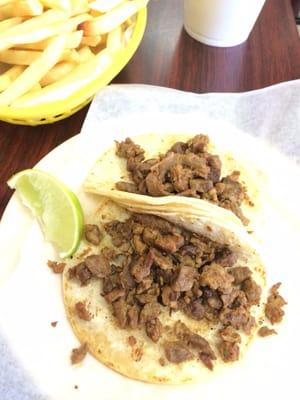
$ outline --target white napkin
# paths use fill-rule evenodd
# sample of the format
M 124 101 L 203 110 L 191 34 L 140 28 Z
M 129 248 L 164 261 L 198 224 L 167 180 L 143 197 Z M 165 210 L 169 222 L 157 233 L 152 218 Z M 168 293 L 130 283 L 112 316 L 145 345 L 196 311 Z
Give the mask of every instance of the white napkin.
M 82 134 L 105 133 L 101 128 L 102 124 L 112 120 L 138 116 L 151 113 L 168 113 L 174 115 L 186 115 L 187 119 L 197 114 L 199 120 L 208 118 L 229 123 L 237 128 L 254 136 L 263 138 L 266 142 L 274 146 L 300 164 L 300 79 L 283 83 L 263 89 L 242 93 L 221 93 L 197 94 L 184 92 L 160 87 L 144 85 L 111 85 L 99 92 L 92 103 L 82 128 Z
M 85 142 L 99 144 L 99 140 L 94 140 L 98 134 L 103 136 L 103 146 L 112 140 L 109 136 L 117 129 L 127 135 L 146 131 L 159 124 L 156 119 L 152 124 L 150 119 L 161 118 L 164 123 L 163 129 L 168 126 L 168 118 L 172 118 L 172 125 L 179 129 L 191 126 L 198 127 L 205 132 L 211 121 L 217 122 L 214 126 L 232 126 L 253 136 L 261 138 L 298 163 L 300 163 L 300 137 L 298 133 L 300 124 L 300 80 L 281 84 L 261 90 L 246 93 L 232 94 L 206 94 L 200 95 L 146 85 L 112 85 L 102 90 L 96 97 L 91 106 L 83 126 L 79 149 L 73 148 L 71 142 L 68 146 L 68 153 L 72 159 L 78 157 L 78 171 L 74 168 L 74 176 L 80 175 L 80 156 L 92 162 L 99 152 L 97 145 L 88 153 L 84 153 Z M 67 363 L 71 341 L 62 335 L 63 320 L 53 333 L 52 343 L 42 334 L 39 346 L 45 347 L 44 351 L 49 355 L 51 346 L 58 343 L 63 347 L 65 343 L 70 343 L 66 349 L 60 349 L 62 364 L 68 368 L 68 376 L 63 375 L 55 387 L 39 386 L 35 383 L 36 376 L 30 376 L 28 370 L 42 357 L 39 353 L 27 358 L 23 366 L 19 361 L 19 353 L 14 354 L 9 344 L 11 339 L 0 332 L 0 400 L 58 400 L 71 398 L 67 395 L 57 397 L 54 393 L 61 387 L 67 392 L 72 392 L 73 399 L 94 398 L 98 396 L 104 400 L 117 398 L 110 393 L 115 389 L 106 382 L 102 382 L 104 392 L 86 394 L 90 386 L 84 383 L 94 379 L 96 368 L 88 368 L 72 370 Z M 122 394 L 126 400 L 138 393 L 141 399 L 160 397 L 166 399 L 193 397 L 195 388 L 191 384 L 184 387 L 157 387 L 127 380 L 122 380 Z M 298 287 L 295 291 L 289 278 L 289 268 L 284 268 L 279 273 L 275 270 L 274 275 L 285 282 L 289 282 L 291 289 L 288 297 L 289 303 L 287 313 L 294 318 L 294 325 L 290 323 L 286 332 L 274 339 L 281 341 L 285 341 L 288 334 L 291 338 L 290 343 L 296 343 L 292 336 L 296 336 L 299 325 L 294 316 L 299 315 L 299 302 L 293 302 L 293 290 L 298 298 Z M 287 375 L 283 380 L 275 377 L 275 381 L 280 389 L 274 399 L 281 399 L 286 393 L 286 386 L 294 388 L 295 394 L 297 390 L 296 369 L 286 369 Z M 262 394 L 270 388 L 263 375 L 254 377 L 256 388 Z M 73 373 L 77 375 L 74 382 L 81 381 L 80 390 L 75 390 L 67 382 L 73 379 Z M 240 370 L 251 376 L 254 371 L 251 367 L 251 356 L 255 360 L 253 351 L 248 357 L 248 370 Z M 265 353 L 268 343 L 258 341 L 257 350 Z M 54 151 L 59 161 L 68 163 L 66 157 L 60 157 L 60 151 L 66 151 L 59 148 Z M 48 327 L 51 316 L 46 313 L 43 327 Z M 19 223 L 19 236 L 28 230 L 25 223 L 22 230 Z M 5 247 L 5 228 L 0 236 L 3 247 Z M 118 382 L 122 379 L 111 371 L 112 380 Z M 39 271 L 39 263 L 29 259 L 34 264 L 29 266 Z M 56 163 L 53 153 L 51 159 L 59 171 L 62 167 Z M 3 301 L 1 312 L 7 313 L 7 305 Z M 201 395 L 205 398 L 206 389 L 202 382 Z M 49 365 L 50 377 L 57 365 Z M 243 392 L 244 399 L 253 397 L 250 390 L 248 394 Z M 222 381 L 218 378 L 218 386 L 222 387 L 227 378 Z M 278 342 L 279 349 L 285 349 L 285 343 Z M 285 233 L 281 225 L 281 235 L 288 237 L 290 233 Z M 240 380 L 238 367 L 234 379 Z M 295 257 L 295 264 L 291 267 L 296 268 L 299 257 Z M 66 335 L 72 335 L 71 330 L 66 329 Z M 294 349 L 295 363 L 298 358 Z M 278 355 L 274 353 L 274 363 Z M 293 234 L 292 237 L 297 241 L 297 236 Z M 53 394 L 49 397 L 44 391 Z M 51 304 L 52 309 L 56 310 L 55 305 Z M 283 359 L 289 355 L 281 354 Z M 55 302 L 62 306 L 57 298 Z M 12 314 L 12 320 L 18 323 Z M 269 354 L 272 348 L 270 340 Z M 22 302 L 22 297 L 15 300 Z M 39 281 L 35 271 L 34 276 Z M 24 321 L 27 315 L 22 315 Z M 280 225 L 274 221 L 276 227 Z M 33 285 L 37 284 L 33 278 Z M 16 288 L 16 295 L 20 294 Z M 292 207 L 290 211 L 294 215 Z

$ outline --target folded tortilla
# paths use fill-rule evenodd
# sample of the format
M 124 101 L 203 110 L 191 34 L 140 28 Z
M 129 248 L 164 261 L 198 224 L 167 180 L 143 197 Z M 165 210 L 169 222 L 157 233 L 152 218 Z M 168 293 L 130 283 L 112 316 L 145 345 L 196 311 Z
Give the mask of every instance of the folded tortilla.
M 253 229 L 256 225 L 257 217 L 262 215 L 262 203 L 261 199 L 264 198 L 264 194 L 268 179 L 264 172 L 243 155 L 235 151 L 233 154 L 230 148 L 230 142 L 226 144 L 226 137 L 221 134 L 209 134 L 208 152 L 219 156 L 222 163 L 222 177 L 226 176 L 235 171 L 240 171 L 240 177 L 239 181 L 247 188 L 247 193 L 252 203 L 251 205 L 247 202 L 243 202 L 241 209 L 246 218 L 250 220 L 248 230 Z M 116 144 L 113 144 L 109 149 L 104 152 L 94 164 L 87 177 L 84 183 L 84 191 L 119 200 L 125 199 L 134 203 L 142 203 L 146 201 L 145 196 L 138 194 L 129 193 L 116 190 L 115 184 L 120 181 L 132 181 L 126 167 L 126 159 L 116 156 Z M 173 196 L 167 196 L 165 197 L 151 197 L 152 207 L 157 206 L 158 211 L 165 204 L 167 208 L 171 203 L 173 208 L 180 212 L 185 210 L 197 213 L 201 218 L 203 214 L 213 214 L 214 217 L 218 216 L 222 219 L 241 225 L 239 218 L 229 210 L 217 206 L 207 201 L 189 197 Z M 135 136 L 131 139 L 145 150 L 145 159 L 155 158 L 160 154 L 164 153 L 170 149 L 172 145 L 179 141 L 186 142 L 194 136 L 194 134 L 162 133 L 155 133 Z M 108 193 L 113 190 L 115 193 Z M 146 203 L 149 205 L 150 201 Z
M 89 254 L 100 253 L 102 248 L 112 246 L 110 237 L 106 234 L 99 247 L 93 246 L 83 240 L 80 249 L 64 270 L 63 283 L 63 295 L 68 318 L 76 335 L 81 343 L 85 343 L 90 353 L 98 360 L 110 368 L 128 377 L 147 382 L 177 384 L 198 381 L 204 381 L 219 372 L 224 366 L 228 367 L 219 356 L 214 365 L 214 371 L 209 371 L 199 360 L 192 360 L 177 364 L 168 363 L 162 367 L 159 361 L 164 355 L 162 340 L 156 343 L 150 340 L 143 329 L 120 329 L 106 301 L 100 294 L 102 290 L 100 280 L 95 280 L 84 286 L 80 286 L 76 281 L 69 279 L 68 272 L 72 266 L 76 265 L 80 262 Z M 266 283 L 263 262 L 259 254 L 244 238 L 247 233 L 244 227 L 232 224 L 236 228 L 230 233 L 229 225 L 225 228 L 221 218 L 214 219 L 212 214 L 189 216 L 185 213 L 180 214 L 172 211 L 161 211 L 159 215 L 193 232 L 204 234 L 209 233 L 210 238 L 219 241 L 238 252 L 239 259 L 237 265 L 246 265 L 251 269 L 253 278 L 263 289 L 262 297 L 259 306 L 253 306 L 251 312 L 257 322 L 250 336 L 241 333 L 240 358 L 244 355 L 258 328 L 258 323 L 262 317 Z M 152 213 L 151 206 L 144 204 L 140 206 L 127 204 L 121 201 L 119 205 L 102 197 L 98 211 L 89 217 L 86 222 L 96 224 L 101 227 L 103 223 L 115 220 L 123 221 L 127 219 L 131 210 L 146 213 Z M 163 307 L 160 320 L 164 327 L 173 326 L 176 321 L 183 321 L 190 330 L 201 335 L 209 341 L 212 347 L 216 349 L 216 332 L 219 327 L 205 319 L 198 321 L 190 318 L 182 312 L 178 311 L 170 315 L 168 307 Z M 86 302 L 93 317 L 90 321 L 85 321 L 79 318 L 75 311 L 76 302 Z M 136 343 L 133 347 L 128 341 L 129 336 L 134 336 Z M 207 225 L 213 230 L 207 230 Z

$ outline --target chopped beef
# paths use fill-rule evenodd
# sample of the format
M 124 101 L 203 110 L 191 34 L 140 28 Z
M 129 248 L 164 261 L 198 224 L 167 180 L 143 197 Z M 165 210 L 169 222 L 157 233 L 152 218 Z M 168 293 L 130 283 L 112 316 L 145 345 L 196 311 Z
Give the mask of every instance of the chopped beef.
M 137 305 L 133 305 L 133 306 L 129 308 L 127 315 L 128 319 L 128 323 L 129 327 L 134 329 L 137 328 L 139 320 L 139 309 Z
M 230 293 L 222 294 L 221 297 L 222 302 L 224 307 L 236 308 L 242 306 L 246 306 L 248 302 L 247 298 L 244 292 L 238 289 L 234 288 Z
M 147 250 L 147 246 L 142 240 L 140 235 L 134 235 L 133 238 L 133 243 L 135 251 L 140 255 L 144 254 Z
M 225 325 L 231 325 L 233 328 L 238 329 L 243 329 L 245 333 L 249 334 L 250 333 L 252 328 L 255 324 L 255 320 L 251 315 L 249 309 L 243 306 L 241 306 L 233 309 L 227 308 L 221 310 L 220 317 L 219 317 L 221 322 Z
M 258 331 L 259 332 L 257 332 L 259 336 L 264 337 L 272 335 L 277 335 L 277 331 L 276 333 L 275 329 L 271 329 L 266 326 L 262 326 Z
M 129 264 L 124 265 L 122 270 L 119 274 L 120 283 L 123 288 L 127 290 L 135 288 L 136 284 L 136 283 L 130 271 L 131 263 L 127 263 Z
M 152 276 L 150 276 L 146 278 L 140 283 L 139 283 L 136 289 L 136 293 L 139 294 L 143 293 L 148 290 L 151 286 L 153 282 Z
M 165 256 L 162 255 L 158 250 L 154 249 L 152 249 L 152 254 L 153 260 L 156 265 L 163 270 L 168 270 L 173 268 L 173 266 L 172 262 L 169 257 Z
M 99 245 L 103 237 L 98 226 L 93 224 L 86 224 L 84 228 L 84 232 L 86 240 L 94 245 Z
M 138 193 L 138 189 L 136 184 L 134 183 L 129 182 L 125 182 L 121 181 L 122 182 L 117 182 L 116 185 L 115 184 L 117 190 L 124 191 L 130 193 Z
M 202 194 L 207 192 L 213 188 L 213 183 L 211 180 L 207 180 L 200 178 L 196 179 L 191 179 L 190 178 L 189 183 L 191 190 L 197 193 Z M 191 196 L 194 197 L 196 196 Z
M 216 254 L 216 263 L 224 267 L 231 267 L 236 263 L 237 259 L 237 254 L 225 247 L 224 249 Z
M 81 319 L 86 321 L 90 321 L 92 319 L 92 315 L 91 314 L 88 310 L 85 302 L 77 302 L 75 305 L 75 309 L 78 317 Z
M 207 303 L 210 307 L 214 309 L 219 310 L 222 308 L 223 304 L 223 303 L 220 298 L 218 294 L 216 292 L 212 294 L 213 295 L 207 298 Z
M 117 221 L 113 221 L 106 224 L 105 225 L 105 229 L 107 233 L 111 236 L 112 244 L 117 247 L 119 247 L 123 245 L 124 244 L 128 244 L 128 239 L 131 235 L 131 232 L 132 228 L 131 224 L 126 223 Z
M 189 182 L 193 175 L 191 170 L 188 169 L 183 167 L 183 166 L 179 164 L 174 166 L 170 169 L 170 178 L 176 192 L 182 192 L 189 189 Z
M 142 282 L 146 277 L 150 275 L 150 273 L 151 267 L 153 263 L 153 258 L 152 253 L 150 250 L 146 256 L 141 256 L 138 258 L 133 260 L 130 266 L 131 275 L 133 276 L 137 283 L 138 282 Z
M 258 335 L 262 337 L 271 336 L 269 335 L 277 334 L 276 330 L 268 328 L 267 326 L 262 326 L 258 331 Z
M 146 325 L 146 332 L 149 338 L 154 342 L 158 342 L 162 334 L 162 325 L 158 318 L 153 318 L 155 319 L 149 320 L 147 321 L 145 327 Z
M 284 311 L 282 307 L 287 304 L 283 297 L 279 294 L 278 290 L 281 284 L 282 283 L 278 283 L 274 285 L 273 285 L 270 290 L 270 294 L 268 297 L 267 302 L 265 306 L 265 314 L 272 324 L 281 322 L 284 315 Z
M 170 152 L 177 153 L 185 154 L 183 153 L 185 153 L 188 147 L 188 144 L 183 142 L 177 142 L 170 148 Z
M 114 289 L 105 295 L 105 299 L 108 303 L 112 303 L 120 298 L 124 297 L 125 295 L 125 290 L 123 289 L 116 288 Z
M 196 154 L 198 153 L 202 153 L 206 152 L 209 141 L 209 139 L 207 135 L 206 135 L 201 134 L 197 135 L 188 141 L 188 146 L 192 152 Z
M 186 142 L 177 142 L 164 154 L 155 159 L 144 160 L 144 150 L 138 145 L 128 138 L 124 141 L 117 144 L 116 154 L 121 157 L 127 159 L 127 169 L 133 182 L 118 182 L 116 185 L 117 189 L 125 191 L 156 196 L 178 195 L 199 198 L 212 202 L 232 211 L 241 219 L 245 225 L 249 222 L 242 213 L 241 206 L 244 201 L 248 199 L 245 187 L 239 181 L 239 171 L 234 171 L 229 175 L 221 178 L 222 163 L 219 157 L 208 152 L 209 138 L 205 135 L 197 135 Z
M 87 346 L 86 344 L 82 344 L 79 348 L 76 348 L 72 349 L 71 358 L 71 363 L 74 364 L 80 363 L 85 357 L 87 353 Z
M 149 246 L 153 246 L 154 245 L 156 240 L 159 236 L 159 231 L 156 229 L 151 228 L 149 227 L 145 227 L 145 228 L 143 231 L 142 237 L 144 242 Z
M 195 275 L 195 271 L 194 267 L 184 266 L 185 265 L 181 266 L 178 272 L 177 276 L 172 285 L 172 289 L 177 292 L 187 291 L 191 289 L 192 289 L 194 283 Z
M 252 273 L 250 269 L 247 267 L 243 267 L 239 266 L 241 267 L 236 267 L 230 270 L 229 272 L 234 278 L 234 284 L 237 285 L 241 284 L 242 283 L 247 279 L 251 277 Z
M 59 263 L 54 261 L 50 261 L 50 259 L 47 263 L 48 267 L 51 268 L 54 273 L 62 273 L 66 265 L 65 263 Z
M 196 352 L 200 359 L 208 369 L 213 370 L 213 365 L 212 360 L 216 360 L 216 356 L 214 352 L 206 339 L 201 336 L 197 334 L 192 332 L 185 324 L 180 321 L 177 321 L 174 326 L 175 333 L 178 339 L 184 343 L 187 347 Z
M 153 302 L 155 303 L 149 303 L 145 304 L 141 311 L 140 316 L 140 321 L 143 323 L 154 319 L 158 317 L 161 311 L 160 306 L 157 302 Z
M 117 253 L 113 248 L 105 247 L 101 250 L 101 253 L 107 260 L 112 261 L 119 255 Z
M 232 283 L 234 279 L 221 265 L 214 263 L 205 266 L 202 273 L 200 277 L 200 284 L 203 286 L 208 286 L 214 290 L 219 290 L 224 293 L 229 293 L 232 289 Z
M 213 362 L 216 358 L 215 352 L 206 339 L 179 322 L 173 327 L 162 327 L 162 312 L 177 315 L 183 313 L 185 319 L 192 324 L 194 320 L 220 326 L 219 339 L 216 346 L 220 355 L 225 362 L 234 361 L 239 357 L 240 336 L 237 330 L 249 335 L 256 321 L 251 314 L 251 308 L 260 302 L 261 289 L 251 277 L 250 268 L 240 266 L 232 268 L 237 262 L 236 254 L 227 246 L 217 243 L 202 235 L 190 232 L 156 216 L 139 214 L 132 214 L 127 220 L 105 223 L 104 228 L 111 239 L 112 246 L 102 249 L 100 255 L 87 255 L 82 262 L 69 270 L 69 278 L 78 280 L 81 285 L 88 285 L 90 281 L 100 280 L 102 284 L 102 294 L 120 329 L 142 330 L 155 344 L 165 335 L 163 347 L 168 361 L 178 363 L 192 359 L 202 362 L 208 369 L 213 369 Z M 272 288 L 266 308 L 266 314 L 271 313 L 272 321 L 283 313 L 281 306 L 286 303 L 278 293 L 278 284 Z M 186 153 L 169 153 L 168 162 L 173 163 L 175 154 L 185 160 L 181 165 L 184 171 L 197 155 L 190 150 Z M 84 302 L 79 302 L 75 307 L 78 317 L 88 321 L 92 317 Z M 136 164 L 136 177 L 140 176 L 147 177 L 157 163 L 153 159 L 149 165 L 144 164 L 142 169 Z M 171 168 L 165 162 L 159 165 L 157 172 L 169 175 L 163 183 L 165 190 L 171 183 Z M 140 360 L 143 353 L 141 348 L 132 351 L 133 360 Z M 205 161 L 210 157 L 199 151 L 198 155 Z M 194 180 L 201 179 L 207 182 L 204 177 L 192 175 Z M 192 171 L 196 173 L 197 165 Z M 224 185 L 227 181 L 218 183 Z M 210 161 L 211 165 L 217 161 Z
M 214 351 L 213 351 L 208 342 L 208 341 L 198 334 L 192 333 L 187 339 L 188 346 L 198 351 L 203 354 L 203 353 L 207 355 L 211 360 L 215 360 L 216 358 Z
M 167 285 L 163 287 L 161 295 L 163 305 L 168 306 L 172 309 L 173 308 L 177 308 L 177 305 L 178 293 L 172 290 L 173 289 L 169 286 Z
M 214 366 L 213 365 L 212 359 L 210 358 L 208 354 L 204 353 L 201 353 L 200 351 L 199 356 L 200 359 L 207 368 L 212 371 Z
M 211 179 L 212 182 L 215 183 L 219 182 L 221 176 L 221 172 L 222 164 L 220 158 L 216 155 L 210 155 L 206 157 L 207 163 L 209 165 L 210 169 L 209 176 L 208 174 L 208 179 Z
M 238 344 L 236 343 L 229 342 L 225 341 L 221 341 L 218 346 L 219 351 L 222 358 L 224 362 L 233 362 L 238 360 L 239 359 L 240 349 Z
M 157 296 L 156 294 L 146 293 L 141 293 L 143 294 L 138 294 L 135 296 L 139 303 L 144 304 L 148 303 L 155 302 L 157 298 Z
M 155 174 L 152 172 L 150 172 L 145 179 L 145 182 L 147 193 L 149 193 L 153 196 L 165 196 L 170 194 L 170 192 L 166 191 L 164 185 L 160 180 L 157 174 Z
M 92 273 L 91 272 L 86 266 L 84 262 L 83 262 L 71 268 L 70 269 L 68 272 L 69 274 L 69 278 L 72 279 L 76 277 L 81 283 L 82 286 L 84 286 L 90 281 L 92 277 Z
M 128 309 L 126 302 L 124 298 L 121 298 L 116 301 L 112 303 L 114 314 L 120 327 L 121 328 L 125 328 L 127 323 L 127 307 Z
M 116 142 L 116 154 L 121 157 L 129 159 L 139 157 L 144 155 L 144 150 L 138 145 L 133 142 L 130 138 L 126 138 L 126 140 L 122 142 Z
M 241 342 L 241 337 L 239 333 L 231 326 L 227 326 L 227 327 L 222 329 L 218 332 L 221 339 L 228 342 L 240 344 Z
M 245 293 L 248 300 L 248 303 L 252 305 L 257 305 L 260 303 L 260 299 L 262 291 L 261 287 L 251 278 L 249 278 L 242 282 L 241 288 L 244 292 Z
M 92 255 L 88 256 L 85 260 L 85 265 L 92 274 L 93 275 L 99 278 L 103 278 L 109 275 L 110 271 L 110 265 L 108 259 L 107 259 L 101 254 L 99 255 Z
M 155 240 L 154 245 L 159 249 L 167 253 L 175 253 L 179 248 L 183 246 L 184 242 L 184 238 L 180 235 L 176 234 L 172 235 L 167 234 L 167 235 L 160 236 Z
M 180 341 L 175 341 L 173 342 L 166 342 L 164 343 L 164 347 L 165 355 L 168 361 L 172 363 L 178 364 L 182 362 L 190 360 L 194 358 L 193 353 L 189 350 L 185 344 Z
M 204 318 L 205 314 L 205 309 L 204 307 L 199 300 L 195 300 L 184 306 L 183 311 L 190 317 L 196 320 L 200 320 Z
M 222 329 L 218 332 L 221 339 L 221 340 L 218 344 L 218 349 L 222 358 L 224 362 L 233 362 L 238 360 L 239 358 L 240 350 L 239 345 L 241 342 L 241 338 L 239 334 L 230 326 L 226 326 L 228 327 Z

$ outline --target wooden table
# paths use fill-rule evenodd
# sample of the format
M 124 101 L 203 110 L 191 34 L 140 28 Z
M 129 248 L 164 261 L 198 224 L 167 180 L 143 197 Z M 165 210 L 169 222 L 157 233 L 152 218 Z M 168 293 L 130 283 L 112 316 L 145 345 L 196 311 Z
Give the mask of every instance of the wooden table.
M 140 83 L 164 86 L 198 93 L 209 92 L 236 92 L 253 90 L 281 82 L 300 78 L 300 45 L 290 0 L 267 0 L 259 19 L 247 42 L 237 47 L 224 49 L 205 46 L 190 38 L 182 29 L 182 0 L 152 0 L 149 9 L 148 24 L 142 44 L 131 61 L 123 71 L 114 81 L 118 83 Z M 0 217 L 3 212 L 11 194 L 5 183 L 9 176 L 20 170 L 31 167 L 56 146 L 79 132 L 88 109 L 87 107 L 68 119 L 48 126 L 32 127 L 15 126 L 0 122 Z

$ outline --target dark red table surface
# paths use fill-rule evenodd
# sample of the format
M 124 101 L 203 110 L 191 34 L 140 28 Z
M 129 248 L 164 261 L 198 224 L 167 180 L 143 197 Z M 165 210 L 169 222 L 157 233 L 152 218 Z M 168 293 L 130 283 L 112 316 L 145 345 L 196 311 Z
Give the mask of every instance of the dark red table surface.
M 200 44 L 185 33 L 182 27 L 182 0 L 152 0 L 148 8 L 148 22 L 144 38 L 134 57 L 114 81 L 116 83 L 139 83 L 164 86 L 198 93 L 211 92 L 239 92 L 257 89 L 281 82 L 300 78 L 300 42 L 292 9 L 291 0 L 267 0 L 260 16 L 247 42 L 234 48 L 216 48 Z M 12 125 L 0 122 L 0 217 L 3 212 L 11 194 L 5 183 L 9 176 L 20 170 L 33 167 L 39 160 L 55 147 L 80 131 L 83 121 L 88 110 L 88 106 L 69 118 L 51 125 L 32 127 Z

